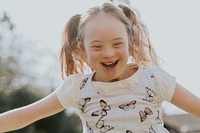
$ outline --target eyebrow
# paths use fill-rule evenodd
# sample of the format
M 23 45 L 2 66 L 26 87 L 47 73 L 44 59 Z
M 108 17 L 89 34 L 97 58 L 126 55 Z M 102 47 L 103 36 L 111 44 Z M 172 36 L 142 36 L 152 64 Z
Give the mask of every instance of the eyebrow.
M 103 41 L 95 40 L 93 41 L 89 43 L 91 44 L 101 42 Z
M 125 40 L 123 38 L 119 37 L 115 38 L 111 41 L 121 40 Z M 99 40 L 93 40 L 91 43 L 91 44 L 96 43 L 103 42 Z

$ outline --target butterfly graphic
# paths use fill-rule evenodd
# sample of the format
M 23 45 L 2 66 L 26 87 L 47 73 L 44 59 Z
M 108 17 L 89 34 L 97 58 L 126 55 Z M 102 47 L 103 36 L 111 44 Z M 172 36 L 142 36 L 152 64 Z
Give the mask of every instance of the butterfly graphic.
M 84 79 L 83 79 L 81 83 L 80 90 L 82 90 L 85 86 L 86 82 L 88 81 L 88 77 Z
M 153 75 L 152 73 L 151 78 L 155 78 L 154 73 Z
M 93 131 L 91 127 L 89 125 L 87 121 L 86 124 L 88 133 L 93 133 Z
M 136 100 L 132 101 L 128 103 L 119 105 L 119 108 L 125 110 L 123 111 L 128 111 L 135 108 Z
M 114 129 L 115 128 L 109 125 L 104 125 L 104 120 L 102 120 L 103 116 L 98 120 L 98 121 L 95 126 L 96 126 L 96 128 L 100 129 L 100 133 L 106 133 L 106 132 Z
M 153 129 L 152 125 L 149 129 L 148 133 L 155 133 L 157 132 Z
M 145 119 L 146 121 L 146 119 L 148 115 L 152 115 L 153 114 L 152 110 L 148 107 L 145 107 L 144 111 L 141 110 L 139 113 L 141 122 L 143 122 Z
M 162 124 L 162 120 L 160 118 L 159 112 L 160 114 L 159 110 L 157 110 L 158 116 L 157 115 L 156 120 L 158 124 Z
M 146 101 L 152 102 L 156 96 L 156 95 L 155 91 L 151 89 L 148 87 L 146 87 L 146 91 L 148 95 L 145 99 L 142 99 Z
M 92 99 L 89 97 L 85 98 L 82 98 L 79 102 L 79 107 L 82 112 L 86 111 L 85 110 L 85 108 L 86 104 Z
M 93 116 L 107 116 L 107 111 L 108 111 L 112 108 L 108 105 L 107 104 L 104 100 L 100 100 L 100 103 L 101 109 L 100 109 L 96 111 L 91 114 Z

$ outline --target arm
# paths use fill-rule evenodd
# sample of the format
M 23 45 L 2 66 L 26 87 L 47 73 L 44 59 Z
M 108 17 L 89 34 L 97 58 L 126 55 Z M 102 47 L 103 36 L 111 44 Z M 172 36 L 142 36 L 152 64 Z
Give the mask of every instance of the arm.
M 64 110 L 64 109 L 57 98 L 56 94 L 53 91 L 53 93 L 42 99 L 32 104 L 19 108 L 0 114 L 0 132 L 3 132 L 10 131 L 22 128 L 38 120 L 52 115 Z
M 174 94 L 172 98 L 171 103 L 184 110 L 187 112 L 200 117 L 200 98 L 199 98 L 191 93 L 191 92 L 188 91 L 183 87 L 179 84 L 177 83 Z

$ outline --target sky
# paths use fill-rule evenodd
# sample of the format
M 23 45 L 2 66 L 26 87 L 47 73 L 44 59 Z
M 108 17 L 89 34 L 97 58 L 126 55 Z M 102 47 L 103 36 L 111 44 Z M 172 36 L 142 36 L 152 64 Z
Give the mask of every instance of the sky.
M 200 11 L 199 5 L 200 1 L 196 0 L 185 1 L 181 0 L 165 0 L 167 1 L 153 0 L 149 1 L 145 0 L 132 0 L 131 4 L 139 11 L 141 19 L 145 23 L 149 30 L 150 38 L 155 50 L 162 61 L 161 67 L 176 78 L 177 82 L 179 83 L 194 94 L 200 97 L 200 84 L 199 86 L 200 63 L 199 59 L 200 55 L 200 33 L 199 35 L 200 27 L 200 15 L 197 15 Z M 11 21 L 15 23 L 17 32 L 27 38 L 37 40 L 42 45 L 49 47 L 53 52 L 58 53 L 61 43 L 61 38 L 65 23 L 71 16 L 77 13 L 82 13 L 90 7 L 97 4 L 101 4 L 104 0 L 72 0 L 74 1 L 64 0 L 20 0 L 13 2 L 13 0 L 0 0 L 0 13 L 6 11 L 11 18 Z M 166 102 L 164 105 L 164 110 L 166 114 L 175 114 L 184 113 L 183 111 Z

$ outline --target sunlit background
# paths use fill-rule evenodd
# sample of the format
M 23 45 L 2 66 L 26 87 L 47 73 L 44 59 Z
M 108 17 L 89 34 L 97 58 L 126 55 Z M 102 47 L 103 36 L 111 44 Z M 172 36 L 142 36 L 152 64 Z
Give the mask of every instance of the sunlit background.
M 39 85 L 47 92 L 50 90 L 55 89 L 62 81 L 60 74 L 58 55 L 61 44 L 61 38 L 65 23 L 73 14 L 81 13 L 93 5 L 100 4 L 104 1 L 102 0 L 75 0 L 71 1 L 67 0 L 57 0 L 52 1 L 46 0 L 19 0 L 15 1 L 11 0 L 0 0 L 0 14 L 2 19 L 5 13 L 10 18 L 10 22 L 14 25 L 13 31 L 16 37 L 23 41 L 22 50 L 26 55 L 21 58 L 21 64 L 25 72 L 36 75 L 31 81 Z M 200 84 L 199 86 L 200 63 L 199 59 L 200 55 L 200 16 L 199 14 L 200 10 L 199 6 L 200 4 L 199 0 L 190 0 L 185 1 L 179 0 L 165 0 L 167 1 L 153 0 L 149 1 L 145 0 L 132 0 L 131 3 L 134 8 L 138 10 L 141 18 L 148 27 L 152 43 L 157 53 L 161 59 L 163 68 L 172 75 L 176 77 L 177 81 L 194 94 L 200 97 Z M 169 115 L 174 114 L 184 113 L 184 112 L 168 103 L 164 103 L 164 112 Z M 1 53 L 1 57 L 3 58 L 12 53 L 11 49 L 4 46 L 4 53 Z M 16 81 L 16 85 L 19 82 L 30 82 L 27 80 L 22 80 L 20 81 Z M 0 32 L 5 34 L 2 27 Z M 9 51 L 5 52 L 6 48 Z M 29 51 L 28 54 L 24 51 Z

